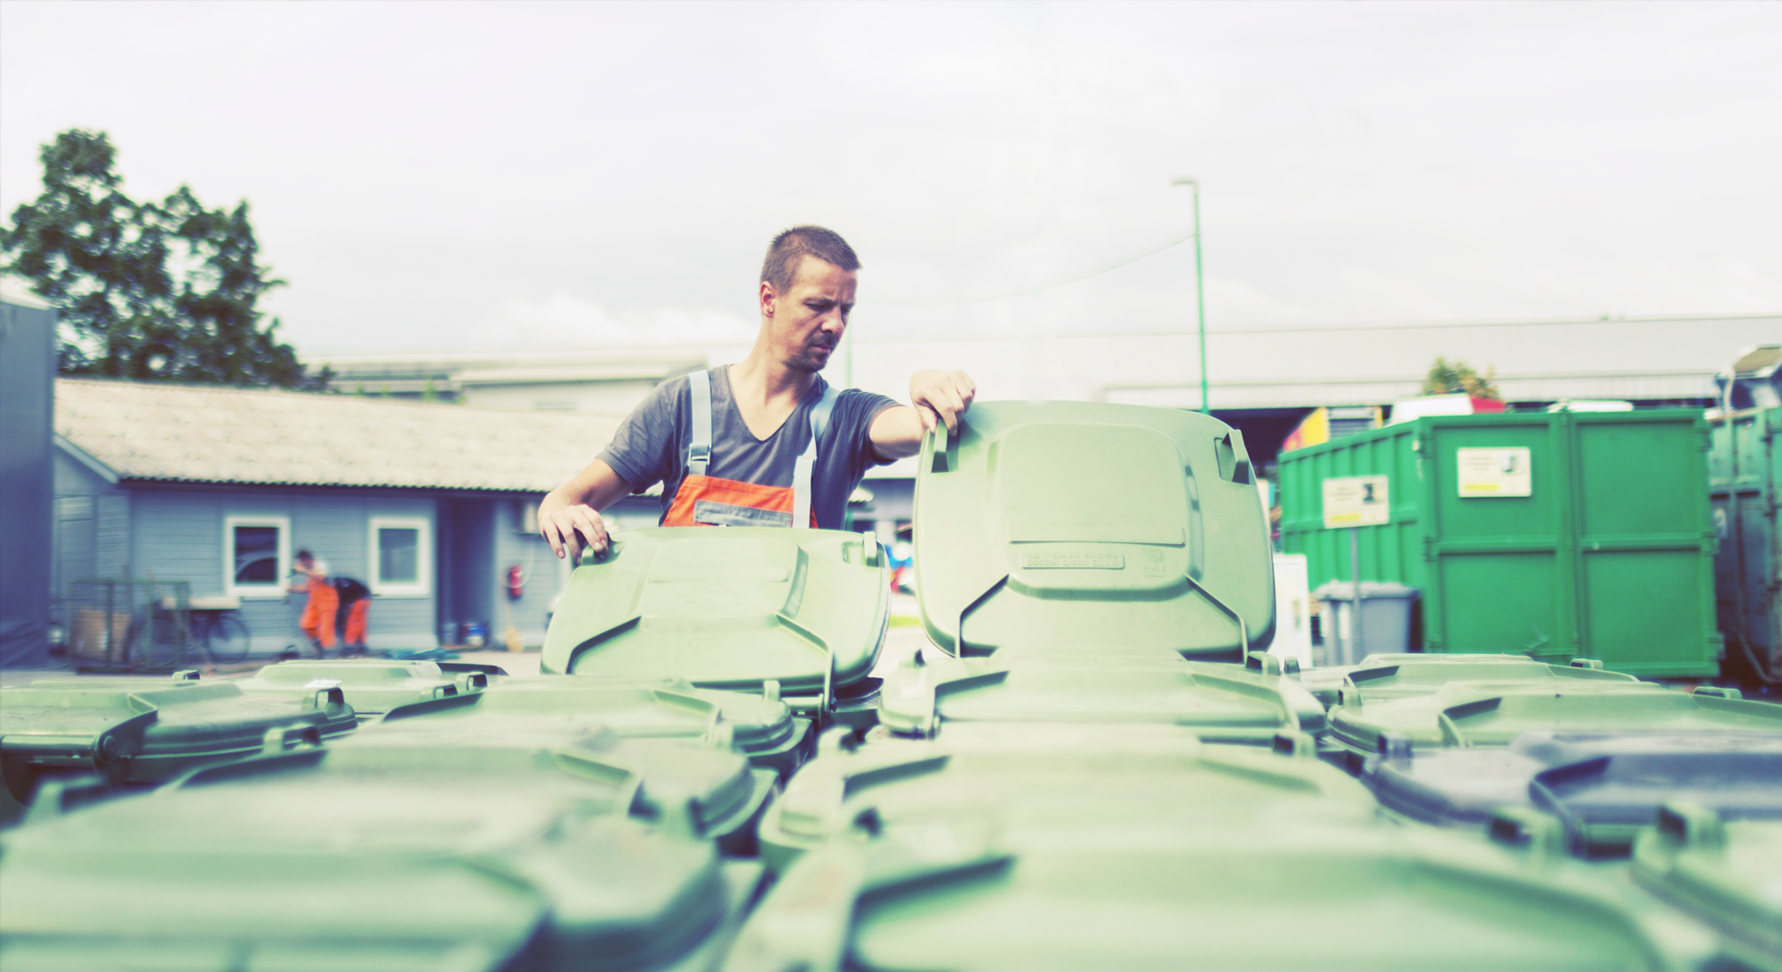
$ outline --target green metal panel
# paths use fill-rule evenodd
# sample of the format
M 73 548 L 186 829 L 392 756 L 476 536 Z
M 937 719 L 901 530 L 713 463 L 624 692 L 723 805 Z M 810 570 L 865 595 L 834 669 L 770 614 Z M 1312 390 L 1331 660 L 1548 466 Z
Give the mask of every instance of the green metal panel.
M 1714 523 L 1720 543 L 1715 565 L 1719 627 L 1731 648 L 1755 658 L 1761 674 L 1782 678 L 1782 533 L 1778 519 L 1779 493 L 1782 489 L 1782 409 L 1739 412 L 1713 420 L 1710 473 Z
M 1351 578 L 1347 530 L 1323 530 L 1320 484 L 1326 477 L 1387 474 L 1392 508 L 1388 526 L 1359 528 L 1362 580 L 1396 581 L 1421 590 L 1424 648 L 1433 652 L 1523 652 L 1549 661 L 1575 657 L 1600 659 L 1613 668 L 1641 676 L 1709 676 L 1717 673 L 1721 641 L 1711 622 L 1713 537 L 1707 489 L 1706 422 L 1693 410 L 1656 410 L 1625 413 L 1551 413 L 1429 417 L 1290 453 L 1281 459 L 1283 546 L 1308 555 L 1311 585 Z M 1528 496 L 1461 495 L 1460 449 L 1528 449 L 1531 486 Z
M 877 658 L 889 617 L 889 586 L 886 563 L 872 534 L 802 529 L 685 527 L 617 531 L 609 554 L 597 563 L 588 558 L 574 572 L 546 638 L 541 665 L 544 673 L 627 678 L 682 677 L 701 687 L 761 690 L 767 681 L 777 681 L 788 695 L 835 695 L 836 689 L 865 681 Z
M 914 501 L 915 555 L 922 615 L 931 640 L 947 651 L 971 656 L 1009 648 L 1110 652 L 1146 649 L 1169 651 L 1200 659 L 1242 661 L 1248 649 L 1265 648 L 1274 635 L 1272 561 L 1251 465 L 1241 434 L 1210 416 L 1177 410 L 1108 404 L 988 402 L 975 404 L 956 436 L 929 436 L 919 459 Z

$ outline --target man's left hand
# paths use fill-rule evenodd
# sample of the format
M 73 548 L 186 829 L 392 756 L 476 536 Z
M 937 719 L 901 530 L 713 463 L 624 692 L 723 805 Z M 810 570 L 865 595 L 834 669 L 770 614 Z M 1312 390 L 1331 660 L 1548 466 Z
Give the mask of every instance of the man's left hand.
M 970 406 L 976 391 L 975 383 L 964 370 L 943 371 L 925 370 L 915 374 L 910 381 L 910 400 L 917 411 L 926 431 L 933 432 L 938 424 L 944 423 L 950 434 L 957 431 L 959 419 Z

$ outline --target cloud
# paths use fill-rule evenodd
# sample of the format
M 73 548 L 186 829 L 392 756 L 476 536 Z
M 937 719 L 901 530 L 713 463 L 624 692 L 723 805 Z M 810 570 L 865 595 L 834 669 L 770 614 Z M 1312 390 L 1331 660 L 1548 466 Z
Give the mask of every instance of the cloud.
M 755 327 L 737 316 L 709 310 L 668 307 L 635 307 L 618 312 L 568 295 L 556 294 L 542 302 L 512 301 L 500 306 L 495 328 L 512 347 L 569 347 L 594 345 L 641 346 L 745 343 L 753 339 Z

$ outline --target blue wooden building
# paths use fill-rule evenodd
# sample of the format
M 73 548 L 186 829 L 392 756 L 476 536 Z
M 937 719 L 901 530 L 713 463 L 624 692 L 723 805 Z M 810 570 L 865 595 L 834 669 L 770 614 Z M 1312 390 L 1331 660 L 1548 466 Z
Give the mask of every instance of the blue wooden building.
M 193 597 L 238 597 L 258 655 L 304 641 L 297 624 L 304 598 L 283 594 L 294 552 L 307 548 L 328 563 L 333 574 L 363 580 L 373 591 L 367 642 L 372 649 L 431 649 L 460 622 L 486 624 L 497 642 L 511 621 L 528 645 L 541 645 L 548 611 L 569 573 L 533 530 L 533 515 L 541 495 L 580 469 L 607 442 L 618 418 L 585 414 L 523 413 L 362 397 L 61 378 L 56 383 L 54 457 L 55 533 L 52 587 L 65 600 L 79 579 L 125 577 L 188 581 Z M 617 519 L 654 522 L 653 503 L 614 511 Z M 516 600 L 507 596 L 507 572 L 518 566 L 524 591 Z

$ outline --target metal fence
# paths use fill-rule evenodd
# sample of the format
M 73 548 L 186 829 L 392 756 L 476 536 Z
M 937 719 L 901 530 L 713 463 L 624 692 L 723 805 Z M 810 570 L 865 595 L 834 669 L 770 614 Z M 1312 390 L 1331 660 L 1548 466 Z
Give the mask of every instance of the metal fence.
M 191 651 L 190 582 L 103 578 L 71 581 L 66 601 L 68 659 L 82 670 L 127 671 L 171 671 L 186 667 Z

